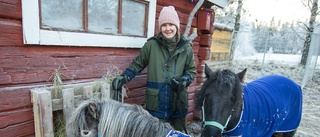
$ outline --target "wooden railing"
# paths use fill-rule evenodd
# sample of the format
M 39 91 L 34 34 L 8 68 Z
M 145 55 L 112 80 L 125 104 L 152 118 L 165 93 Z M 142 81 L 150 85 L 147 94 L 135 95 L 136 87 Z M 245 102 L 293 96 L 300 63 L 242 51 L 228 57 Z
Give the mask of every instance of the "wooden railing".
M 53 115 L 53 111 L 63 110 L 63 115 L 65 123 L 65 135 L 68 137 L 74 137 L 73 133 L 70 128 L 66 123 L 66 122 L 71 116 L 73 112 L 78 105 L 85 100 L 90 99 L 103 100 L 103 99 L 112 97 L 110 90 L 110 84 L 103 81 L 93 82 L 77 84 L 63 85 L 61 94 L 62 93 L 61 97 L 54 97 L 55 93 L 54 92 L 54 87 L 43 88 L 39 88 L 31 89 L 31 101 L 33 104 L 34 119 L 35 133 L 36 137 L 54 137 Z M 125 95 L 125 91 L 123 88 L 121 95 L 123 101 L 124 93 Z M 99 86 L 97 90 L 97 85 Z M 95 92 L 94 90 L 95 87 Z
M 220 52 L 211 52 L 211 56 L 210 61 L 221 61 L 228 60 L 229 54 L 229 52 L 222 52 L 218 51 Z

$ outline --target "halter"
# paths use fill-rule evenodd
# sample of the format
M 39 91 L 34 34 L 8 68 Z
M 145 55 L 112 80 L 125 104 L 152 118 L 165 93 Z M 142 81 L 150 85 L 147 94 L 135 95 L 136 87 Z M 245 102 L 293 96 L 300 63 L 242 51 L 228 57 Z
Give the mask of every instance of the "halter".
M 218 128 L 222 131 L 224 131 L 224 130 L 228 124 L 231 118 L 231 113 L 229 116 L 227 120 L 225 125 L 224 126 L 218 122 L 214 121 L 207 121 L 205 120 L 205 116 L 204 105 L 205 99 L 204 99 L 202 107 L 202 118 L 205 126 L 213 126 Z
M 101 104 L 99 102 L 97 106 L 99 115 L 100 118 L 101 108 Z M 101 137 L 101 134 L 98 129 L 98 137 Z M 99 121 L 99 123 L 100 123 L 100 122 Z

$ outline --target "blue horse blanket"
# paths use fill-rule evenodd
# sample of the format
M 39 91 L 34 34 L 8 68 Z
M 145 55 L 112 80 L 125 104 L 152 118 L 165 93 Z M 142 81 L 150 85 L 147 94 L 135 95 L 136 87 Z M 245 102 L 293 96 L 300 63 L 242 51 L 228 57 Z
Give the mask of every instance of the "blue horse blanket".
M 295 130 L 299 125 L 301 119 L 302 111 L 302 91 L 301 87 L 291 80 L 283 76 L 275 75 L 269 75 L 260 78 L 247 84 L 248 85 L 243 85 L 243 110 L 241 119 L 238 124 L 235 128 L 229 131 L 225 131 L 223 134 L 226 136 L 235 137 L 233 136 L 254 137 L 270 137 L 276 132 L 287 132 Z
M 190 136 L 185 134 L 178 131 L 172 130 L 170 130 L 168 134 L 167 133 L 166 137 L 192 137 Z

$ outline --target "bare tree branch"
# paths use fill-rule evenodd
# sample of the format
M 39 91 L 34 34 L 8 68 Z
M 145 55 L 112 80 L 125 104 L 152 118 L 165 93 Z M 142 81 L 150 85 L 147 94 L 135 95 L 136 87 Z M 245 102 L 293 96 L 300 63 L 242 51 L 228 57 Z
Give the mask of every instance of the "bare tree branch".
M 189 16 L 188 21 L 185 32 L 184 32 L 183 36 L 186 37 L 188 36 L 191 28 L 192 20 L 193 19 L 195 14 L 202 5 L 204 2 L 204 0 L 199 0 L 198 2 L 191 12 Z
M 301 40 L 305 41 L 305 38 L 299 34 L 302 34 L 298 32 L 293 28 L 292 27 L 293 32 L 299 37 L 297 38 L 303 39 Z

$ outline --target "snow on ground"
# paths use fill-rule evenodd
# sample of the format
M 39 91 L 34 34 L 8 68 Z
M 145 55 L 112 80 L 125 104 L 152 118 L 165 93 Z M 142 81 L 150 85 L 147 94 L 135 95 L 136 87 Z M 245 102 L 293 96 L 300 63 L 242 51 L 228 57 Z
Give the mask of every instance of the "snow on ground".
M 264 58 L 266 62 L 270 61 L 277 62 L 285 64 L 298 64 L 300 62 L 301 56 L 300 54 L 281 54 L 265 53 L 267 54 L 261 53 L 255 53 L 255 54 L 251 56 L 247 56 L 235 57 L 235 60 L 259 60 L 261 63 Z M 320 64 L 320 60 L 317 60 L 318 67 Z
M 245 68 L 247 68 L 247 82 L 254 80 L 262 76 L 270 74 L 277 74 L 286 76 L 290 78 L 299 84 L 301 84 L 304 73 L 304 68 L 298 64 L 300 60 L 300 55 L 276 54 L 265 54 L 265 60 L 262 67 L 263 54 L 256 54 L 255 56 L 236 58 L 231 69 L 236 72 L 239 72 Z M 303 110 L 302 119 L 299 127 L 295 136 L 296 137 L 319 137 L 320 135 L 320 101 L 317 100 L 320 98 L 320 70 L 316 69 L 312 79 L 307 82 L 303 89 Z M 188 126 L 189 131 L 190 131 L 192 136 L 196 137 L 200 137 L 201 127 L 201 121 L 192 121 Z M 320 63 L 319 59 L 317 65 L 319 69 Z

